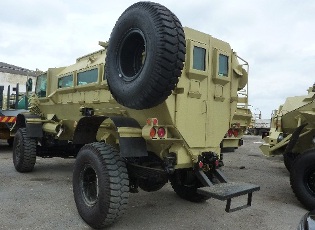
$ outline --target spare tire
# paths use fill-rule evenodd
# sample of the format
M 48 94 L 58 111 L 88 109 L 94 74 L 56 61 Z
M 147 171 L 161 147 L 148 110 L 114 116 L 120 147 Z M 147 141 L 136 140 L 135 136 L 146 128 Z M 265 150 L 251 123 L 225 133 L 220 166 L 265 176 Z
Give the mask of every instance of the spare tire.
M 112 31 L 108 46 L 106 60 L 106 76 L 110 91 L 117 102 L 126 107 L 139 110 L 151 108 L 165 101 L 175 87 L 181 74 L 185 57 L 185 35 L 181 24 L 177 17 L 169 10 L 165 7 L 159 4 L 150 2 L 138 2 L 126 9 L 120 17 Z

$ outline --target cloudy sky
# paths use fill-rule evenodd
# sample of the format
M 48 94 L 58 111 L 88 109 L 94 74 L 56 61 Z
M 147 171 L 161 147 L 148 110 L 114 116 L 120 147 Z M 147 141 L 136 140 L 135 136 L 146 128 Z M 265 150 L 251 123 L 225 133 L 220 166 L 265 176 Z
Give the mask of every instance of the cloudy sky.
M 290 1 L 280 0 L 232 0 L 228 1 L 216 0 L 157 0 L 175 13 L 184 25 L 212 35 L 230 43 L 234 50 L 250 64 L 249 79 L 249 97 L 251 108 L 254 113 L 261 111 L 263 118 L 270 118 L 271 111 L 284 102 L 286 97 L 306 94 L 306 89 L 315 82 L 315 1 L 311 0 Z M 36 0 L 0 0 L 0 13 L 0 62 L 16 65 L 24 68 L 45 70 L 50 67 L 57 67 L 73 64 L 76 58 L 99 49 L 98 41 L 107 41 L 114 25 L 121 13 L 130 5 L 136 2 L 131 0 L 108 1 L 102 0 L 56 0 L 52 1 Z

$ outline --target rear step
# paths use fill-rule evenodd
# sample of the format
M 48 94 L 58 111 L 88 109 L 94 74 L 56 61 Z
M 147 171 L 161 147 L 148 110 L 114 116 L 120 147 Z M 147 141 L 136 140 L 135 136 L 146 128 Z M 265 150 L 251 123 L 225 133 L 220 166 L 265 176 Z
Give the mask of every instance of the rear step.
M 198 188 L 196 193 L 206 196 L 210 198 L 213 198 L 221 200 L 227 200 L 226 208 L 225 211 L 228 212 L 233 212 L 241 209 L 246 208 L 251 206 L 252 198 L 252 192 L 257 191 L 261 188 L 259 186 L 251 184 L 240 182 L 229 182 L 225 183 L 222 183 L 214 185 L 210 187 L 206 187 Z M 248 194 L 247 203 L 246 205 L 241 206 L 231 209 L 231 199 L 238 196 L 244 195 Z
M 223 201 L 227 200 L 226 208 L 225 211 L 230 213 L 238 210 L 246 208 L 251 206 L 252 198 L 252 192 L 260 190 L 260 186 L 242 182 L 228 182 L 221 171 L 217 169 L 215 172 L 215 176 L 218 178 L 221 183 L 217 184 L 213 184 L 207 177 L 202 170 L 197 170 L 196 174 L 200 181 L 207 187 L 202 187 L 197 189 L 197 193 L 206 196 L 206 197 L 218 199 Z M 231 199 L 238 196 L 244 195 L 248 194 L 247 203 L 248 204 L 231 209 Z

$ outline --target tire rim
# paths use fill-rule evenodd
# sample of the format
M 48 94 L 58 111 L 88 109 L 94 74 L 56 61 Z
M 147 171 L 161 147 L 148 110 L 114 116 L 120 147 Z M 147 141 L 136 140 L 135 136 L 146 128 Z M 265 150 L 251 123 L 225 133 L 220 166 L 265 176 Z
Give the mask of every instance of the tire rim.
M 87 165 L 81 173 L 80 178 L 81 189 L 82 193 L 85 203 L 89 206 L 93 206 L 97 202 L 99 194 L 98 182 L 98 178 L 96 172 L 93 167 L 92 167 L 89 165 Z
M 307 175 L 305 179 L 306 181 L 307 186 L 314 196 L 315 192 L 315 170 L 311 170 Z
M 117 55 L 117 61 L 119 72 L 120 72 L 119 77 L 128 82 L 132 81 L 138 77 L 145 63 L 146 57 L 146 41 L 144 35 L 141 30 L 137 29 L 130 29 L 124 36 L 119 46 L 119 55 Z

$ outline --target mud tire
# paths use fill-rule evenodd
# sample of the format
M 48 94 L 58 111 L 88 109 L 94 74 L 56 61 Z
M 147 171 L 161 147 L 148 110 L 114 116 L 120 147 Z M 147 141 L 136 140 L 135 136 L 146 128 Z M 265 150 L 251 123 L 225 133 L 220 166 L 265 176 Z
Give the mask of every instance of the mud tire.
M 79 152 L 74 166 L 73 179 L 73 189 L 75 202 L 80 215 L 85 222 L 93 228 L 100 229 L 109 226 L 118 220 L 124 213 L 128 203 L 129 193 L 129 181 L 126 166 L 116 149 L 111 146 L 104 143 L 93 143 L 83 146 Z
M 26 128 L 20 128 L 16 133 L 14 138 L 13 145 L 13 162 L 14 166 L 17 171 L 22 173 L 27 172 L 31 172 L 34 168 L 34 166 L 36 162 L 36 140 L 32 138 L 28 137 L 27 138 Z
M 301 154 L 297 157 L 292 166 L 290 176 L 290 180 L 291 186 L 298 200 L 309 210 L 313 210 L 315 207 L 315 150 L 313 149 Z
M 171 185 L 176 194 L 181 198 L 192 202 L 199 203 L 203 202 L 209 199 L 208 197 L 201 195 L 197 193 L 197 188 L 201 187 L 197 178 L 193 175 L 191 171 L 183 170 L 176 170 L 175 172 L 170 178 Z
M 129 108 L 140 110 L 151 108 L 165 101 L 175 87 L 181 74 L 185 57 L 185 38 L 183 29 L 179 20 L 172 12 L 165 7 L 159 4 L 150 2 L 138 2 L 127 8 L 123 14 L 121 15 L 112 31 L 109 42 L 106 59 L 106 71 L 105 75 L 111 92 L 117 102 Z

